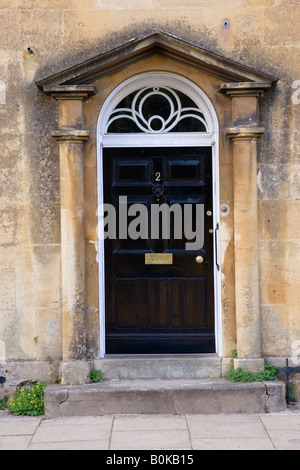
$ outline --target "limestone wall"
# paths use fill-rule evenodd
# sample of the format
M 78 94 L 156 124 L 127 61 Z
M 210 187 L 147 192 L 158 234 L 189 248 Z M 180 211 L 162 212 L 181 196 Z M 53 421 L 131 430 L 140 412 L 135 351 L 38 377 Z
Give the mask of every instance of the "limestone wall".
M 177 35 L 207 49 L 279 77 L 278 85 L 264 97 L 261 120 L 266 130 L 258 145 L 260 292 L 263 354 L 267 356 L 292 356 L 292 342 L 300 339 L 300 262 L 300 171 L 300 80 L 300 0 L 149 0 L 0 0 L 0 134 L 1 138 L 0 181 L 0 361 L 60 360 L 62 353 L 61 314 L 61 288 L 59 162 L 58 147 L 50 132 L 56 128 L 56 102 L 36 88 L 35 81 L 112 49 L 127 41 L 158 29 Z M 91 155 L 85 162 L 86 202 L 86 261 L 87 355 L 98 355 L 98 284 L 95 246 L 90 241 L 95 241 L 95 161 Z M 235 320 L 232 211 L 222 220 L 221 233 L 223 333 L 224 355 L 229 357 L 235 346 Z M 223 134 L 220 138 L 222 170 L 220 183 L 221 201 L 233 209 L 231 143 Z M 89 127 L 100 110 L 88 100 L 84 106 Z M 97 102 L 99 107 L 113 87 L 111 81 L 98 92 Z M 113 86 L 129 76 L 132 71 L 119 71 Z M 93 134 L 88 145 L 92 155 L 95 138 Z M 185 72 L 192 81 L 196 72 Z M 229 118 L 229 108 L 224 107 L 224 114 Z M 217 100 L 226 100 L 219 95 Z

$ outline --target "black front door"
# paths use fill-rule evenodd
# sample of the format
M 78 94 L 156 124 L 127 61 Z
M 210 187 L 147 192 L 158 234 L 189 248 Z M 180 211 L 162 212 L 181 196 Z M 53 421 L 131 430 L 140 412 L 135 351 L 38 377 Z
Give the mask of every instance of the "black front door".
M 154 354 L 165 353 L 206 353 L 215 351 L 214 316 L 212 183 L 212 156 L 211 147 L 195 147 L 191 148 L 104 148 L 104 202 L 113 205 L 116 210 L 115 227 L 107 216 L 105 230 L 109 233 L 105 243 L 106 303 L 106 353 Z M 175 209 L 163 215 L 162 207 Z M 143 211 L 136 211 L 136 204 L 142 205 Z

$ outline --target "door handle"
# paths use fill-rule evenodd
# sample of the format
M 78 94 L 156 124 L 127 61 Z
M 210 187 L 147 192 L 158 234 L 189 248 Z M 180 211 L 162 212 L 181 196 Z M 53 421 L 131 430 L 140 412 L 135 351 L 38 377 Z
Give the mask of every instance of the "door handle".
M 195 260 L 198 264 L 202 264 L 204 260 L 202 256 L 198 255 L 199 256 L 196 256 Z
M 217 268 L 218 272 L 220 269 L 220 267 L 218 263 L 218 239 L 217 232 L 219 229 L 219 223 L 217 223 L 215 231 L 215 261 Z

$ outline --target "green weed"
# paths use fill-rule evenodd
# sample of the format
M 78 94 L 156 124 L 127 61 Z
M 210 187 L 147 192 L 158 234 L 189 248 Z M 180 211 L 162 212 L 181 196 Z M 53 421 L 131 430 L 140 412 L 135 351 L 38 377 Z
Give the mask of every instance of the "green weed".
M 90 372 L 90 383 L 100 382 L 102 381 L 105 374 L 99 370 L 93 369 Z
M 26 386 L 17 388 L 14 397 L 10 401 L 8 407 L 9 411 L 14 415 L 21 415 L 36 416 L 44 414 L 44 391 L 47 384 L 44 382 L 39 382 L 32 381 L 28 382 Z
M 229 370 L 224 377 L 232 382 L 243 382 L 266 381 L 277 381 L 277 367 L 272 365 L 267 361 L 265 361 L 265 370 L 257 372 L 253 372 L 240 368 L 235 369 L 233 368 Z

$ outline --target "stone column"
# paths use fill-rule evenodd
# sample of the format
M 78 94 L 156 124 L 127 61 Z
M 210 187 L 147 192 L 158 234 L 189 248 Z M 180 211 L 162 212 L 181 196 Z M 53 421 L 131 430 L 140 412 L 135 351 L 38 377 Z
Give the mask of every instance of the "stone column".
M 250 83 L 243 83 L 239 84 L 225 84 L 220 86 L 220 90 L 232 99 L 232 115 L 233 127 L 227 129 L 226 135 L 232 140 L 233 147 L 234 199 L 234 235 L 235 257 L 235 289 L 236 311 L 237 357 L 234 361 L 234 366 L 254 371 L 264 369 L 264 362 L 261 351 L 260 316 L 259 289 L 258 225 L 257 202 L 257 141 L 264 131 L 259 125 L 259 100 L 263 93 L 270 85 Z
M 84 219 L 84 168 L 83 164 L 84 152 L 84 143 L 89 137 L 89 132 L 83 129 L 83 102 L 89 93 L 81 93 L 73 91 L 66 93 L 52 93 L 53 97 L 58 101 L 59 129 L 51 134 L 59 144 L 60 162 L 61 245 L 62 301 L 62 349 L 63 361 L 61 365 L 61 375 L 62 383 L 85 383 L 88 371 L 86 366 L 83 372 L 76 367 L 76 377 L 72 378 L 73 361 L 86 359 L 85 282 L 85 242 Z
M 64 134 L 59 131 L 54 136 L 59 143 L 60 155 L 61 234 L 62 284 L 62 325 L 63 347 L 63 360 L 65 361 L 84 358 L 85 353 L 85 284 L 84 268 L 85 264 L 84 207 L 83 164 L 83 143 L 89 136 L 85 133 L 74 133 Z

